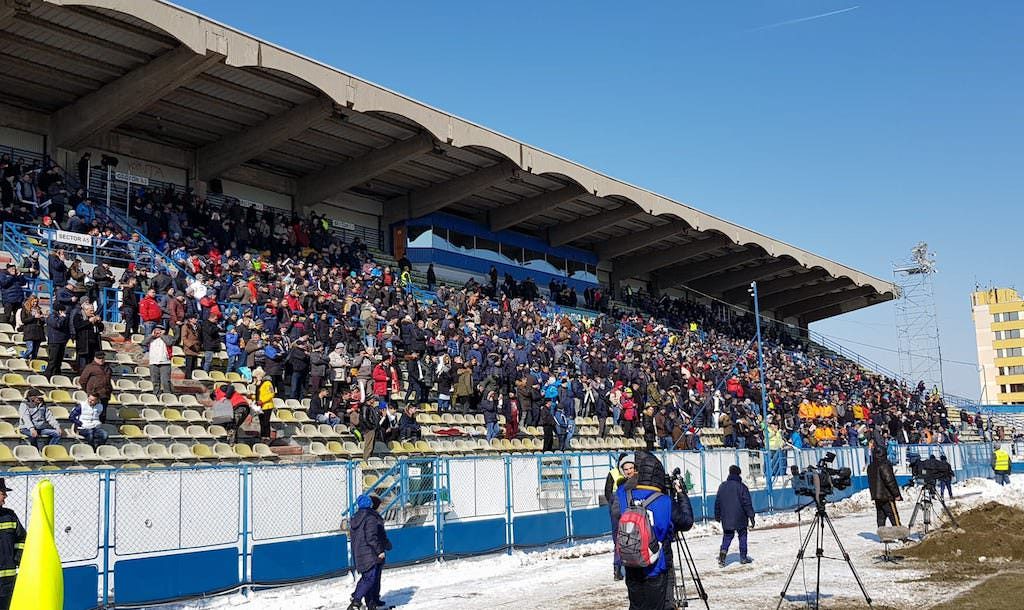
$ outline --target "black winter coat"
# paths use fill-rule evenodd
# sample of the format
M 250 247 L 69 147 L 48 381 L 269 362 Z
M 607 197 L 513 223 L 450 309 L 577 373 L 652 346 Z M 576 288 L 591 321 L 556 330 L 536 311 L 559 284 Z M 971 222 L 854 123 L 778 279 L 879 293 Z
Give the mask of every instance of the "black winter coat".
M 374 510 L 370 508 L 362 508 L 354 515 L 350 523 L 350 535 L 356 570 L 361 573 L 367 572 L 380 562 L 379 555 L 391 549 L 392 547 L 385 530 L 383 518 Z
M 873 459 L 867 467 L 867 472 L 870 494 L 873 501 L 889 502 L 901 498 L 899 485 L 894 473 L 892 466 L 885 457 Z
M 728 479 L 720 485 L 715 500 L 715 520 L 721 522 L 723 530 L 742 530 L 748 528 L 749 522 L 755 515 L 749 490 L 738 475 L 729 475 Z
M 219 351 L 221 348 L 221 332 L 218 325 L 208 320 L 203 320 L 200 324 L 199 330 L 201 347 L 205 351 Z
M 53 312 L 48 317 L 46 323 L 46 330 L 47 340 L 49 344 L 60 343 L 67 343 L 70 339 L 70 326 L 67 314 L 63 315 Z

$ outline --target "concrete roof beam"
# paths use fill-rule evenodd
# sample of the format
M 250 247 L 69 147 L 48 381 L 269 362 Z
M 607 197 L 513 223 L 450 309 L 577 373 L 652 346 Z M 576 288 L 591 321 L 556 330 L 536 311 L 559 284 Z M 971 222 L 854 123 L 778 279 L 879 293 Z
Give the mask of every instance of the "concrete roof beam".
M 872 287 L 862 287 L 849 290 L 845 290 L 795 302 L 775 310 L 776 318 L 781 319 L 805 314 L 853 300 L 859 297 L 865 297 L 875 292 Z
M 699 279 L 719 273 L 741 264 L 764 257 L 764 253 L 758 249 L 737 252 L 720 257 L 713 258 L 674 269 L 659 273 L 657 279 L 657 284 L 660 289 L 672 288 L 688 284 Z
M 438 211 L 451 204 L 513 178 L 521 169 L 513 162 L 506 159 L 498 163 L 429 187 L 412 192 L 407 195 L 393 199 L 386 204 L 384 208 L 400 206 L 395 212 L 399 213 L 400 218 L 418 218 Z
M 694 285 L 693 289 L 702 293 L 719 295 L 732 288 L 748 286 L 752 281 L 771 276 L 785 271 L 800 264 L 790 259 L 783 259 L 731 273 L 727 273 L 717 277 L 708 278 Z
M 835 280 L 831 280 L 767 296 L 760 296 L 760 309 L 767 311 L 773 311 L 786 305 L 833 292 L 838 289 L 847 287 L 853 282 L 847 278 L 840 278 Z
M 687 232 L 691 227 L 686 221 L 674 221 L 599 244 L 596 250 L 600 260 L 606 261 L 621 256 L 663 240 Z
M 320 96 L 304 104 L 298 105 L 259 124 L 228 135 L 215 142 L 207 145 L 197 151 L 198 179 L 204 181 L 218 177 L 222 174 L 299 135 L 311 127 L 330 117 L 334 106 L 333 101 L 326 97 Z
M 51 146 L 74 150 L 87 143 L 90 138 L 113 129 L 147 108 L 223 59 L 219 54 L 198 55 L 186 46 L 180 46 L 161 55 L 54 113 L 50 122 Z
M 492 210 L 488 213 L 491 231 L 499 231 L 510 228 L 518 224 L 575 199 L 587 191 L 582 187 L 574 183 L 558 189 L 546 192 L 527 199 Z
M 607 211 L 603 211 L 591 216 L 583 217 L 573 221 L 556 225 L 548 229 L 548 241 L 551 246 L 561 246 L 591 234 L 616 223 L 633 218 L 644 213 L 641 209 L 631 204 L 625 204 L 617 208 Z
M 306 176 L 299 181 L 295 202 L 297 209 L 305 209 L 373 178 L 412 158 L 431 151 L 434 144 L 431 136 L 425 132 L 404 140 L 398 141 L 384 147 L 373 150 L 361 156 L 327 168 L 317 173 Z
M 676 264 L 697 256 L 717 250 L 729 244 L 729 239 L 719 234 L 706 239 L 696 240 L 681 246 L 673 247 L 642 255 L 634 255 L 613 263 L 613 275 L 619 279 L 624 279 L 653 271 Z

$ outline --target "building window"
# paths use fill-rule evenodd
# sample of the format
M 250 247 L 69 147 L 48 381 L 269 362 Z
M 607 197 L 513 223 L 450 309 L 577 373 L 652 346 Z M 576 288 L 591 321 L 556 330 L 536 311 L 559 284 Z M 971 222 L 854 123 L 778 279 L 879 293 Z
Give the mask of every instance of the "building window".
M 1024 392 L 1024 384 L 1002 384 L 1002 389 L 1003 393 L 1017 393 Z
M 1013 312 L 1008 312 L 1003 314 L 1003 321 L 1015 321 L 1019 320 L 1019 312 L 1015 311 L 1011 311 Z
M 996 350 L 996 358 L 1016 357 L 1024 356 L 1024 349 L 1020 348 L 1004 348 Z
M 1016 366 L 998 367 L 998 374 L 1002 376 L 1019 375 L 1024 375 L 1024 365 L 1014 365 Z

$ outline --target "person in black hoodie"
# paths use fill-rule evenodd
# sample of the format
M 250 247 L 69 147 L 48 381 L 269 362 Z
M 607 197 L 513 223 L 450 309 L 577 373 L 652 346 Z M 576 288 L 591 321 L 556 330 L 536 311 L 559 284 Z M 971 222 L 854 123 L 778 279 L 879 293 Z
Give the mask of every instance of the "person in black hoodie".
M 885 450 L 881 447 L 875 447 L 872 452 L 872 458 L 867 467 L 867 473 L 870 495 L 876 506 L 876 521 L 878 527 L 883 527 L 888 519 L 893 526 L 901 526 L 896 501 L 902 500 L 900 488 L 891 464 L 887 458 Z
M 70 339 L 70 325 L 66 310 L 56 305 L 48 317 L 46 323 L 46 335 L 48 346 L 48 361 L 43 374 L 49 379 L 56 374 L 60 374 L 61 367 L 67 344 Z
M 352 596 L 348 610 L 362 610 L 364 601 L 366 609 L 374 609 L 384 605 L 380 597 L 381 577 L 387 551 L 391 550 L 392 546 L 388 538 L 382 517 L 377 511 L 380 504 L 380 498 L 374 495 L 361 494 L 357 499 L 357 505 L 359 509 L 350 522 L 350 536 L 356 571 L 361 575 Z

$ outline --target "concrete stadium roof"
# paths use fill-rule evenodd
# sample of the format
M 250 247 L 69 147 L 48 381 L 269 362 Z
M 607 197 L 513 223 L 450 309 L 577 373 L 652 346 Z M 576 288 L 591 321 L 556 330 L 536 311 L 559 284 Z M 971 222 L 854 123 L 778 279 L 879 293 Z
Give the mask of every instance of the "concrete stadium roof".
M 758 280 L 765 311 L 805 324 L 894 298 L 895 287 L 887 282 L 628 183 L 613 178 L 160 0 L 0 0 L 1 124 L 46 135 L 50 151 L 95 147 L 187 169 L 200 182 L 220 177 L 293 196 L 296 209 L 354 201 L 377 205 L 386 224 L 443 210 L 488 222 L 493 230 L 512 229 L 546 237 L 551 245 L 570 245 L 595 250 L 614 281 L 634 278 L 649 281 L 661 289 L 684 287 L 738 304 L 748 304 L 747 283 Z

